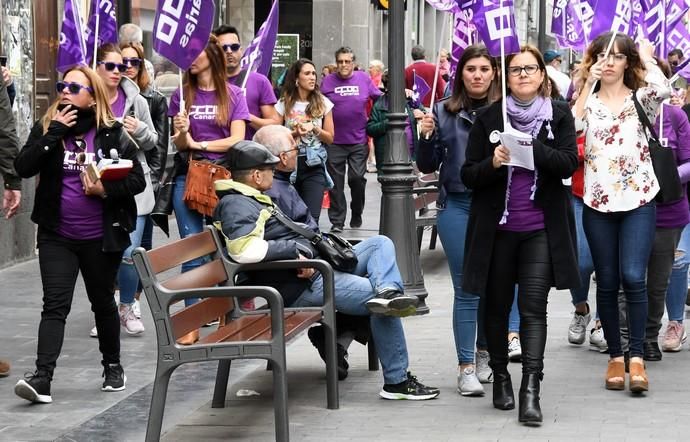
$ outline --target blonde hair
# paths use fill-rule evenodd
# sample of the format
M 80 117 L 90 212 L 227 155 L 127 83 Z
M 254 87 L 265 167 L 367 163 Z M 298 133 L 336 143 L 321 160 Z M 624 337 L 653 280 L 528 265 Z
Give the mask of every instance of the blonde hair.
M 93 90 L 90 94 L 94 97 L 95 103 L 96 128 L 98 129 L 102 125 L 106 127 L 111 127 L 116 121 L 111 109 L 109 102 L 108 94 L 104 85 L 99 75 L 91 69 L 85 66 L 77 66 L 70 69 L 64 74 L 63 79 L 70 71 L 80 71 L 87 77 Z M 54 116 L 58 113 L 57 109 L 60 103 L 59 96 L 51 105 L 46 112 L 41 120 L 44 132 L 45 134 Z

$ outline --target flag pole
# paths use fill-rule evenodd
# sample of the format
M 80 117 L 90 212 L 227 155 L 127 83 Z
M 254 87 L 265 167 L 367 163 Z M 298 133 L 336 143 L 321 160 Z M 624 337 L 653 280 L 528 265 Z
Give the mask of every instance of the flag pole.
M 509 123 L 507 115 L 507 84 L 506 74 L 507 70 L 505 59 L 505 42 L 503 34 L 504 29 L 503 26 L 503 16 L 500 19 L 499 33 L 500 37 L 501 65 L 501 71 L 502 101 L 502 115 L 504 126 L 504 132 L 508 126 L 509 128 Z M 503 9 L 503 0 L 500 0 L 500 8 Z
M 94 35 L 94 43 L 92 63 L 92 69 L 96 70 L 97 56 L 96 57 L 99 39 L 100 12 L 100 8 L 98 0 L 93 6 L 96 8 L 96 17 Z M 93 13 L 93 11 L 90 12 Z
M 243 79 L 241 87 L 242 92 L 246 97 L 246 86 L 248 79 L 249 75 L 252 71 L 251 70 L 254 64 L 256 57 L 250 57 L 250 62 L 247 68 L 246 73 Z
M 182 69 L 178 67 L 179 87 L 179 94 L 180 100 L 179 99 L 180 106 L 179 104 L 179 109 L 181 112 L 185 108 L 185 104 L 183 90 L 183 73 Z
M 608 45 L 606 49 L 605 54 L 604 60 L 607 60 L 617 35 L 617 31 L 612 31 L 612 35 Z M 587 97 L 587 100 L 585 101 L 585 105 L 594 93 L 595 88 L 597 83 L 598 83 L 598 79 L 592 86 Z
M 439 41 L 438 50 L 436 54 L 435 61 L 435 69 L 432 89 L 431 92 L 431 100 L 427 111 L 431 111 L 433 114 L 433 109 L 435 98 L 436 90 L 438 82 L 438 77 L 440 68 L 440 64 L 439 62 L 441 45 L 443 44 L 443 36 L 447 21 L 447 17 L 444 17 L 444 20 L 442 20 L 442 24 Z M 424 136 L 427 141 L 430 137 L 430 134 L 428 133 Z M 421 104 L 422 97 L 420 97 L 420 102 Z

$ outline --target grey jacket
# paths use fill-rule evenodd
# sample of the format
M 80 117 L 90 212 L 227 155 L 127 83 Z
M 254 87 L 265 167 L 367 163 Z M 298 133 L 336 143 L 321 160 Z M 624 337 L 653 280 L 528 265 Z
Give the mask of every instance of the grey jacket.
M 21 190 L 21 179 L 17 174 L 14 168 L 13 163 L 18 153 L 19 147 L 19 142 L 16 131 L 16 126 L 12 111 L 10 102 L 5 83 L 0 78 L 0 172 L 3 177 L 5 189 L 16 190 Z

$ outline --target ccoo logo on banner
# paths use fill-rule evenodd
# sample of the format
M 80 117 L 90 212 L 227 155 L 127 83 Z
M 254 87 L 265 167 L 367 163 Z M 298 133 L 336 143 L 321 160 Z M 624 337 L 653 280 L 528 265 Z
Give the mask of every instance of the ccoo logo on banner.
M 212 30 L 215 5 L 213 0 L 159 0 L 154 25 L 153 44 L 154 50 L 168 59 L 181 69 L 186 70 L 206 47 Z

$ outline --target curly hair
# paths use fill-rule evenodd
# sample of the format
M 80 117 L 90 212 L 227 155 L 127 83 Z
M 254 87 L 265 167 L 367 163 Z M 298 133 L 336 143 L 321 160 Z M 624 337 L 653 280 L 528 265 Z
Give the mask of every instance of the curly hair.
M 645 73 L 645 69 L 634 41 L 627 34 L 617 33 L 615 39 L 614 47 L 616 47 L 618 52 L 626 55 L 627 66 L 624 73 L 623 82 L 628 89 L 635 90 L 645 86 L 646 82 L 644 81 Z M 591 42 L 584 55 L 581 66 L 580 73 L 581 80 L 588 78 L 591 66 L 597 62 L 597 54 L 604 52 L 612 36 L 611 32 L 599 35 L 596 39 Z M 599 90 L 602 83 L 598 82 L 595 88 L 595 92 Z M 584 80 L 580 83 L 584 85 Z

